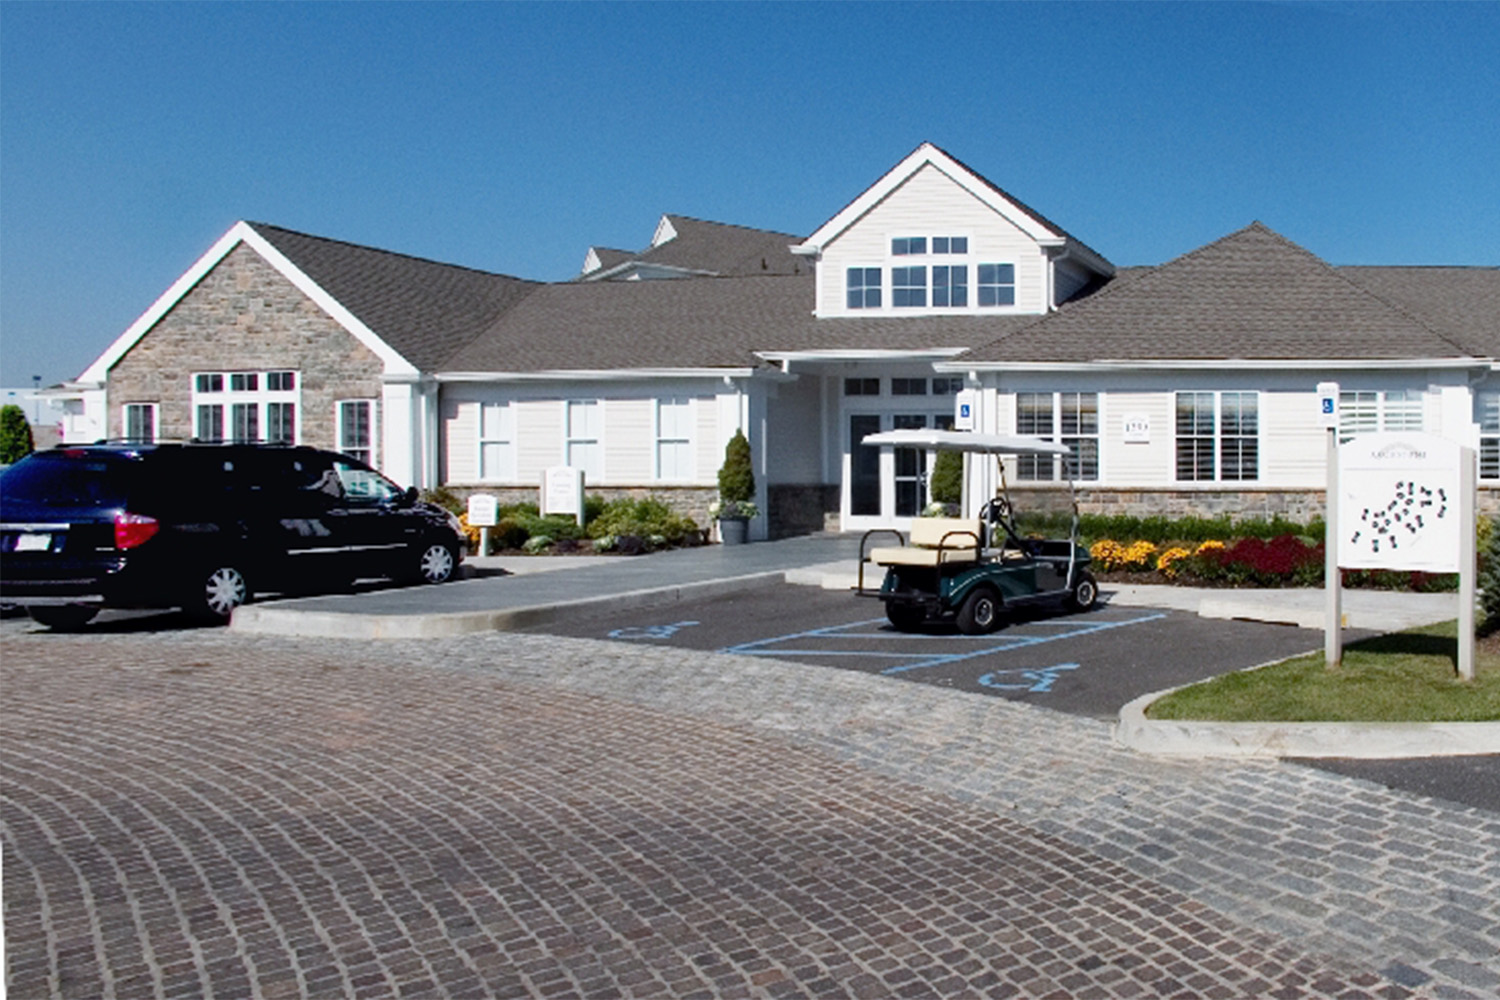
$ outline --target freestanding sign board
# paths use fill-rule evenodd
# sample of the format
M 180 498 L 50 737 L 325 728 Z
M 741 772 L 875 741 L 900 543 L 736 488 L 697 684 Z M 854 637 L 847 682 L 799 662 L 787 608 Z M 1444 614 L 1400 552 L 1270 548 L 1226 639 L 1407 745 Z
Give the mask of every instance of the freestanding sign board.
M 1339 453 L 1339 478 L 1341 509 L 1338 559 L 1340 568 L 1411 570 L 1440 573 L 1461 571 L 1460 513 L 1462 446 L 1432 434 L 1384 433 L 1358 436 L 1341 446 Z
M 489 555 L 489 529 L 498 523 L 498 498 L 491 494 L 475 493 L 468 498 L 467 511 L 469 526 L 480 528 L 479 555 Z
M 1388 432 L 1358 436 L 1338 447 L 1335 475 L 1336 493 L 1330 498 L 1328 526 L 1337 548 L 1337 566 L 1341 569 L 1385 569 L 1459 574 L 1458 671 L 1463 680 L 1473 680 L 1476 577 L 1475 513 L 1477 468 L 1474 450 L 1438 436 L 1424 433 Z M 1339 582 L 1335 572 L 1326 585 L 1334 592 Z
M 549 467 L 544 471 L 541 484 L 540 511 L 543 515 L 554 514 L 571 514 L 581 526 L 584 520 L 584 475 L 583 470 L 564 465 Z

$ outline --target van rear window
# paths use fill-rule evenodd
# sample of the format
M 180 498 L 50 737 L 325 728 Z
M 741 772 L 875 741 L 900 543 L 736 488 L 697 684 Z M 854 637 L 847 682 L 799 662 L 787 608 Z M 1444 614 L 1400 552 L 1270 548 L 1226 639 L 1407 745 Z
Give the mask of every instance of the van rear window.
M 85 453 L 49 452 L 34 454 L 0 472 L 0 503 L 19 502 L 52 508 L 117 507 L 125 505 L 134 466 L 132 461 Z

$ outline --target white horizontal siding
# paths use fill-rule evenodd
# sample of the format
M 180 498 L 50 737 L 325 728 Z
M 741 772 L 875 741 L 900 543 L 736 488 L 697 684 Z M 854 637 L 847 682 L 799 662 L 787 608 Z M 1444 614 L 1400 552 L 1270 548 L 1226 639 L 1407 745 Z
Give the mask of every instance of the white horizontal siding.
M 524 484 L 539 483 L 544 472 L 549 467 L 561 464 L 564 456 L 565 408 L 564 401 L 559 399 L 521 400 L 514 403 L 516 414 L 515 424 L 517 443 L 517 479 Z
M 611 484 L 649 484 L 654 478 L 655 418 L 655 403 L 652 397 L 629 399 L 604 399 L 604 465 L 607 482 Z
M 1316 389 L 1310 392 L 1261 392 L 1260 397 L 1260 483 L 1266 487 L 1318 489 L 1326 484 L 1326 464 L 1327 432 L 1319 422 Z
M 1175 483 L 1175 447 L 1174 402 L 1171 392 L 1124 392 L 1101 394 L 1101 484 L 1109 486 L 1169 486 Z M 1126 443 L 1124 430 L 1127 419 L 1143 417 L 1149 422 L 1149 440 L 1145 443 Z
M 903 265 L 968 264 L 970 312 L 989 314 L 1038 313 L 1046 310 L 1046 257 L 1035 241 L 1015 225 L 985 205 L 934 166 L 923 167 L 825 248 L 820 263 L 819 315 L 915 315 L 953 310 L 891 309 L 890 267 Z M 971 305 L 975 300 L 976 265 L 980 263 L 1013 263 L 1016 267 L 1016 304 L 1012 308 L 979 310 Z M 883 309 L 848 311 L 845 294 L 845 269 L 857 266 L 881 266 L 884 272 Z M 967 236 L 970 252 L 967 256 L 890 257 L 890 239 L 905 236 Z

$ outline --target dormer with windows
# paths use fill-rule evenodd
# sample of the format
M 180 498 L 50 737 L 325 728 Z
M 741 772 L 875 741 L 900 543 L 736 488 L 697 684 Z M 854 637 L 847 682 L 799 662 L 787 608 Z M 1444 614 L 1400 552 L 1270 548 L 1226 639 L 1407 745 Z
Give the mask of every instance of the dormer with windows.
M 816 261 L 818 316 L 1010 315 L 1041 314 L 1050 311 L 1092 282 L 1114 275 L 1109 262 L 933 145 L 925 143 L 804 242 L 792 247 L 793 252 Z

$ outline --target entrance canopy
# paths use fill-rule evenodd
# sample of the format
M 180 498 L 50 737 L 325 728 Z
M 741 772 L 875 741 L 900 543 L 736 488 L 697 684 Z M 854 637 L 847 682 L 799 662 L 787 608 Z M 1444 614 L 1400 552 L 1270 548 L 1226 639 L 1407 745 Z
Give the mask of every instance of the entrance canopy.
M 1002 455 L 1068 455 L 1071 450 L 1066 446 L 1031 436 L 1012 436 L 930 428 L 907 428 L 867 434 L 862 441 L 865 445 L 944 450 Z

